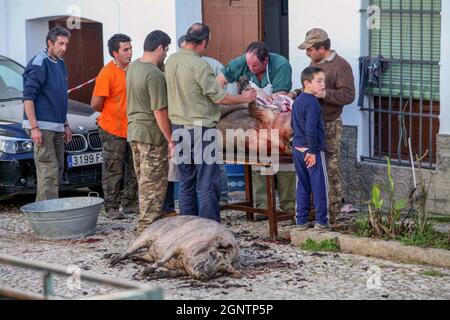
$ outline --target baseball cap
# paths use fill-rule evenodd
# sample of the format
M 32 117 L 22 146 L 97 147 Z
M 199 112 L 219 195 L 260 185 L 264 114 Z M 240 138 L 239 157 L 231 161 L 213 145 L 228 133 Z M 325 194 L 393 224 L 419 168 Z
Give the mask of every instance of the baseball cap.
M 321 43 L 322 43 L 330 38 L 329 37 L 326 31 L 322 29 L 318 28 L 313 28 L 315 29 L 310 30 L 306 35 L 305 41 L 297 47 L 301 50 L 306 50 L 313 46 L 314 45 Z

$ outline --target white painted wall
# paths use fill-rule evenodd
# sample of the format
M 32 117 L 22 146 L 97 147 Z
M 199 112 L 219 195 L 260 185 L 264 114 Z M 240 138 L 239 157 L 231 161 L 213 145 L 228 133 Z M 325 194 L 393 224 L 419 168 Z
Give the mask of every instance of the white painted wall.
M 176 25 L 175 0 L 162 1 L 156 0 L 121 0 L 120 3 L 121 8 L 119 17 L 120 19 L 120 32 L 129 35 L 133 40 L 133 46 L 134 50 L 133 59 L 140 57 L 143 53 L 143 47 L 146 36 L 152 31 L 159 30 L 166 32 L 172 38 L 172 43 L 169 54 L 174 51 L 174 43 L 176 36 Z M 110 60 L 109 54 L 107 54 L 108 60 Z
M 176 0 L 176 37 L 173 41 L 175 47 L 179 38 L 186 33 L 190 26 L 195 23 L 203 21 L 202 10 L 202 0 Z
M 9 21 L 6 13 L 7 11 L 7 5 L 6 0 L 0 0 L 0 55 L 8 55 L 7 44 L 7 34 L 9 27 Z
M 26 31 L 26 61 L 31 60 L 35 56 L 37 52 L 45 47 L 45 40 L 49 30 L 48 17 L 43 19 L 35 19 L 26 21 L 25 29 Z
M 355 86 L 357 90 L 356 100 L 352 105 L 345 108 L 343 116 L 344 125 L 353 125 L 358 126 L 359 130 L 368 123 L 363 123 L 363 119 L 362 114 L 356 105 L 358 96 L 359 74 L 358 58 L 363 55 L 362 48 L 360 44 L 363 38 L 361 23 L 362 17 L 360 11 L 362 4 L 361 0 L 341 0 L 337 1 L 323 0 L 315 0 L 313 6 L 310 1 L 303 0 L 299 1 L 289 1 L 290 61 L 293 67 L 293 81 L 295 89 L 300 87 L 300 77 L 302 70 L 308 66 L 310 61 L 305 52 L 298 49 L 298 45 L 304 41 L 306 33 L 311 29 L 317 27 L 322 28 L 328 32 L 332 43 L 332 49 L 334 49 L 351 64 L 355 78 Z M 363 152 L 362 146 L 366 144 L 359 133 L 358 150 L 358 158 Z
M 36 47 L 43 48 L 45 44 L 45 37 L 42 33 L 45 22 L 55 17 L 68 15 L 67 11 L 70 6 L 75 5 L 80 7 L 82 17 L 102 23 L 104 37 L 103 41 L 105 50 L 104 55 L 106 64 L 110 59 L 106 44 L 107 40 L 115 33 L 127 33 L 133 40 L 135 59 L 143 53 L 143 43 L 147 34 L 152 31 L 158 29 L 168 33 L 176 44 L 177 30 L 176 4 L 187 0 L 103 0 L 39 0 L 39 5 L 33 4 L 28 0 L 1 0 L 0 5 L 1 11 L 0 15 L 9 17 L 6 28 L 2 28 L 6 34 L 6 39 L 2 40 L 5 44 L 0 50 L 24 65 L 31 58 L 30 53 L 37 51 Z M 172 46 L 171 52 L 175 52 L 176 46 Z M 37 25 L 37 29 L 32 28 L 33 24 Z M 0 25 L 4 24 L 1 19 Z M 184 21 L 181 17 L 179 21 Z
M 442 31 L 443 29 L 441 40 L 441 72 L 440 91 L 441 101 L 440 130 L 440 134 L 450 134 L 450 64 L 450 40 L 448 30 L 450 30 L 450 1 L 442 1 Z

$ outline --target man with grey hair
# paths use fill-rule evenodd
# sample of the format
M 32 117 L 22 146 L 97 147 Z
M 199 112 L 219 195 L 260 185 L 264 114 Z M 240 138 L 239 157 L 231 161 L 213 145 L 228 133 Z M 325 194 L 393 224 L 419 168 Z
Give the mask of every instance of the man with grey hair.
M 68 105 L 68 79 L 66 65 L 62 59 L 68 47 L 71 34 L 66 28 L 56 27 L 49 31 L 46 40 L 47 48 L 38 53 L 28 64 L 23 75 L 24 83 L 23 97 L 24 109 L 23 127 L 34 143 L 34 159 L 37 177 L 37 194 L 36 201 L 55 199 L 59 196 L 58 192 L 64 169 L 64 142 L 70 142 L 72 138 L 72 132 L 67 121 Z

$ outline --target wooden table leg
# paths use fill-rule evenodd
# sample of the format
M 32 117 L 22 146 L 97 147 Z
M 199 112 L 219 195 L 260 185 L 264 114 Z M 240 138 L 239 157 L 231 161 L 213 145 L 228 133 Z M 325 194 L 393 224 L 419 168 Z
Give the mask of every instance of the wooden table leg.
M 245 185 L 246 201 L 250 204 L 249 206 L 253 208 L 254 204 L 253 203 L 253 196 L 252 175 L 252 169 L 251 165 L 246 165 L 244 166 L 245 170 Z M 252 222 L 254 222 L 255 219 L 254 214 L 252 211 L 247 211 L 247 221 Z
M 274 238 L 278 236 L 277 220 L 277 216 L 275 192 L 275 186 L 274 175 L 267 175 L 266 178 L 267 203 L 268 207 L 268 215 L 270 234 L 271 237 Z

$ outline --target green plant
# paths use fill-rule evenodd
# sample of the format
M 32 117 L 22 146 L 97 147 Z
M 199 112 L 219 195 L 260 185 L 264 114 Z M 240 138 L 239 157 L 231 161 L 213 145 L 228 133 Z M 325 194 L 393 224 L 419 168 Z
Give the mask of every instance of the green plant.
M 367 218 L 359 218 L 361 219 L 357 219 L 354 223 L 355 230 L 355 234 L 360 237 L 370 237 L 371 235 L 371 228 L 369 222 Z
M 371 235 L 380 238 L 386 237 L 391 238 L 395 238 L 395 236 L 404 232 L 407 227 L 405 219 L 401 221 L 401 213 L 408 205 L 408 199 L 395 200 L 395 195 L 396 193 L 394 181 L 391 172 L 391 163 L 388 157 L 387 175 L 388 179 L 388 184 L 382 185 L 373 185 L 371 193 L 371 198 L 368 204 L 369 215 L 368 220 L 371 230 Z M 387 213 L 382 212 L 385 201 L 382 196 L 383 191 L 387 196 Z
M 433 217 L 429 217 L 428 220 L 433 223 L 444 224 L 450 224 L 450 216 L 431 216 Z
M 305 243 L 300 246 L 302 250 L 314 252 L 340 252 L 340 247 L 337 240 L 336 239 L 326 240 L 322 242 L 318 243 L 314 240 L 308 239 Z
M 441 272 L 432 270 L 433 271 L 426 271 L 421 273 L 421 275 L 423 275 L 433 277 L 444 277 L 448 276 L 448 275 Z
M 425 154 L 420 158 L 417 156 L 418 169 L 418 173 L 419 181 L 416 189 L 413 190 L 411 198 L 411 207 L 414 214 L 414 218 L 416 223 L 416 233 L 418 230 L 418 234 L 423 234 L 428 226 L 429 228 L 429 214 L 427 208 L 427 202 L 432 180 L 434 176 L 434 173 L 431 173 L 428 183 L 425 180 L 422 169 L 422 162 L 424 158 L 428 155 L 428 149 Z
M 435 243 L 435 246 L 446 247 L 441 240 L 437 241 L 430 239 L 442 238 L 433 234 L 427 209 L 427 203 L 431 182 L 435 174 L 431 173 L 429 181 L 426 181 L 422 169 L 422 162 L 429 152 L 428 151 L 421 157 L 416 156 L 416 161 L 418 165 L 418 181 L 413 187 L 408 199 L 395 200 L 396 191 L 394 182 L 391 172 L 391 163 L 389 158 L 388 160 L 387 173 L 388 183 L 384 185 L 373 185 L 371 193 L 371 198 L 368 204 L 368 208 L 369 212 L 368 221 L 370 228 L 370 235 L 378 238 L 387 239 L 395 239 L 400 238 L 403 242 L 411 244 L 416 243 L 420 245 L 428 243 Z M 402 212 L 409 206 L 407 214 L 402 217 Z M 387 199 L 383 198 L 382 194 L 387 195 Z M 383 211 L 383 207 L 387 207 L 387 211 Z M 414 179 L 416 172 L 414 168 Z
M 439 233 L 434 231 L 432 226 L 429 224 L 422 230 L 416 229 L 411 233 L 406 234 L 398 236 L 396 240 L 398 240 L 403 243 L 407 245 L 423 247 L 430 247 L 450 250 L 450 244 L 448 241 L 446 234 Z

